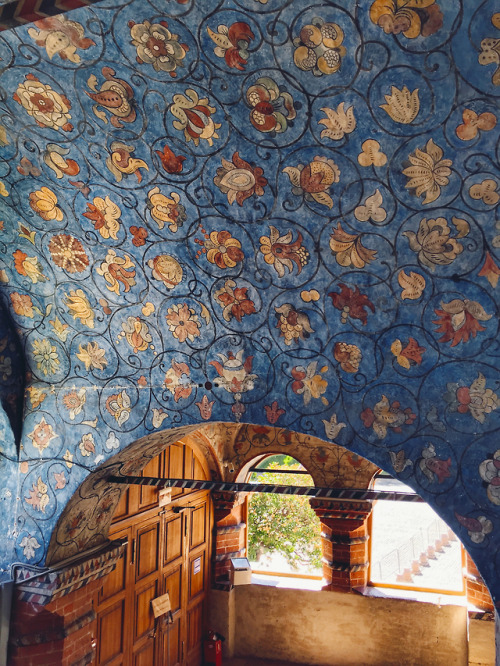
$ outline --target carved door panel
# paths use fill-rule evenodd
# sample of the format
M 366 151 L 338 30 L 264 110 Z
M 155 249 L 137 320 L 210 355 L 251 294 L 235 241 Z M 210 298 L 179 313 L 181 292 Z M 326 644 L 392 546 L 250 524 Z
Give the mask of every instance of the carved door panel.
M 130 578 L 129 563 L 131 551 L 132 528 L 118 531 L 113 538 L 127 541 L 123 554 L 118 561 L 115 569 L 105 578 L 102 586 L 97 595 L 96 603 L 97 607 L 97 646 L 96 663 L 100 666 L 128 666 L 129 633 L 127 610 L 129 604 L 130 588 L 129 582 Z
M 132 659 L 133 666 L 141 666 L 146 664 L 152 666 L 156 663 L 155 656 L 155 624 L 151 601 L 161 594 L 160 583 L 160 562 L 161 554 L 160 550 L 161 542 L 160 537 L 161 523 L 158 516 L 141 523 L 136 527 L 134 548 L 135 576 L 133 596 Z
M 202 644 L 204 629 L 203 624 L 206 594 L 208 589 L 210 518 L 210 501 L 208 495 L 192 503 L 186 502 L 185 506 L 191 507 L 177 514 L 167 513 L 165 517 L 164 570 L 163 569 L 164 591 L 169 593 L 172 608 L 173 624 L 161 623 L 162 646 L 160 650 L 163 657 L 162 666 L 199 666 L 202 662 Z

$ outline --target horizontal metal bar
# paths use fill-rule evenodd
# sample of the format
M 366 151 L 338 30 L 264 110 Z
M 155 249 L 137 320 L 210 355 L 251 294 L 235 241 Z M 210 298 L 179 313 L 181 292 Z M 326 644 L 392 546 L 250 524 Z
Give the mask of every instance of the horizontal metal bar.
M 383 500 L 413 502 L 423 502 L 419 495 L 408 493 L 363 489 L 354 489 L 294 486 L 288 486 L 269 484 L 247 483 L 236 483 L 216 481 L 183 479 L 168 479 L 152 477 L 122 476 L 112 476 L 107 479 L 110 483 L 154 486 L 158 488 L 181 488 L 199 490 L 211 490 L 221 492 L 255 492 L 290 495 L 300 495 L 325 499 L 341 499 L 345 501 L 378 500 Z
M 309 471 L 303 470 L 292 470 L 279 468 L 273 469 L 268 469 L 255 467 L 251 467 L 248 471 L 258 473 L 274 473 L 291 474 L 306 475 L 310 475 Z

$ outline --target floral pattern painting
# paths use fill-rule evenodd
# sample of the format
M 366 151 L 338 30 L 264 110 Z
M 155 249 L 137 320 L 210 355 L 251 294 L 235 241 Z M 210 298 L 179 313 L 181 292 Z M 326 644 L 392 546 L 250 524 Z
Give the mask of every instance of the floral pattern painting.
M 193 429 L 208 422 L 274 427 L 323 440 L 321 459 L 336 442 L 408 483 L 438 510 L 467 546 L 496 599 L 500 600 L 500 523 L 497 438 L 500 425 L 498 316 L 500 264 L 500 171 L 497 148 L 500 134 L 500 21 L 494 0 L 460 2 L 377 0 L 361 3 L 333 0 L 310 5 L 302 0 L 231 0 L 217 5 L 209 0 L 123 0 L 92 5 L 0 33 L 0 380 L 2 443 L 0 453 L 5 533 L 0 545 L 3 570 L 16 560 L 42 565 L 57 521 L 82 482 L 134 442 L 179 428 Z M 75 538 L 87 510 L 83 504 L 74 514 L 70 540 Z

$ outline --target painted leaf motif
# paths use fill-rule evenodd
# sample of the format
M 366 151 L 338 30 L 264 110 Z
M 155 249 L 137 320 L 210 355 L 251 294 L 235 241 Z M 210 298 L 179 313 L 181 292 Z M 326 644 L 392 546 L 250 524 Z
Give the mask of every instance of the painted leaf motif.
M 411 270 L 409 275 L 403 270 L 401 270 L 398 275 L 398 283 L 402 288 L 401 299 L 404 300 L 408 299 L 411 300 L 416 300 L 420 298 L 425 288 L 426 283 L 425 278 L 421 275 L 412 271 Z

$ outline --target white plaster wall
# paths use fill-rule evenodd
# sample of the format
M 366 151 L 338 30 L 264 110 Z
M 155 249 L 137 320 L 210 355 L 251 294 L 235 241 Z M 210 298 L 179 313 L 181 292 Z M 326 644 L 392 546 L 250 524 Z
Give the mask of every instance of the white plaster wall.
M 236 587 L 231 593 L 219 592 L 212 599 L 211 626 L 228 637 L 224 651 L 226 656 L 251 656 L 319 666 L 371 665 L 376 666 L 467 666 L 467 608 L 455 606 L 443 606 L 397 599 L 373 598 L 350 594 L 277 588 L 257 585 Z M 234 635 L 231 625 L 234 616 Z M 228 609 L 216 608 L 224 604 Z

